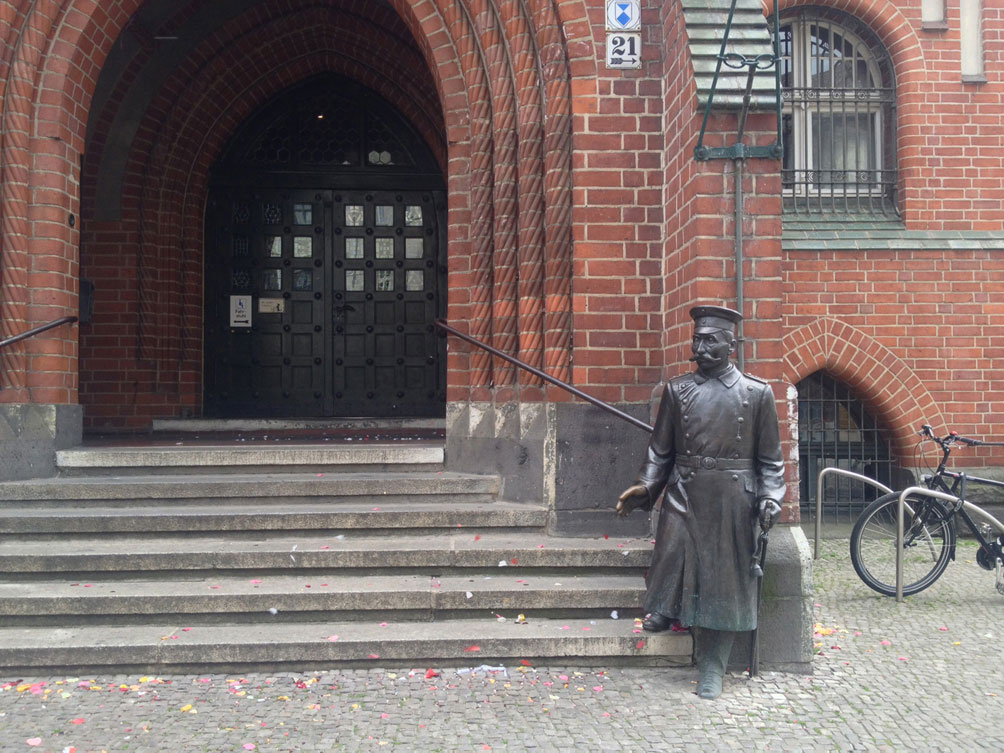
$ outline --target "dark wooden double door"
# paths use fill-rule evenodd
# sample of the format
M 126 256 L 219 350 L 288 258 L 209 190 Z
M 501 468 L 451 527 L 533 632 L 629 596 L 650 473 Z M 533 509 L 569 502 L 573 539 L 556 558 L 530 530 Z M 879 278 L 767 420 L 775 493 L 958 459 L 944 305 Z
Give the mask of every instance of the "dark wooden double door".
M 217 417 L 256 417 L 443 416 L 445 404 L 445 342 L 433 322 L 445 309 L 445 262 L 443 252 L 445 197 L 442 191 L 262 190 L 218 187 L 211 196 L 207 214 L 205 285 L 205 373 L 204 414 Z

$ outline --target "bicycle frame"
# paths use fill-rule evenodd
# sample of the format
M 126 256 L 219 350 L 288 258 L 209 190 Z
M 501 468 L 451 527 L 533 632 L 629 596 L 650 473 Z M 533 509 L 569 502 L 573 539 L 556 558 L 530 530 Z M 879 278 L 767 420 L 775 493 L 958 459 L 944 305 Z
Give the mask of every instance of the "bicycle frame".
M 967 482 L 972 482 L 988 486 L 1004 488 L 1004 482 L 986 478 L 948 471 L 947 464 L 955 440 L 971 445 L 996 444 L 958 437 L 954 433 L 941 440 L 934 436 L 929 426 L 924 425 L 922 435 L 933 439 L 942 448 L 942 458 L 934 474 L 923 478 L 926 487 L 914 486 L 904 490 L 899 494 L 897 516 L 896 598 L 897 602 L 903 601 L 902 582 L 904 540 L 904 510 L 907 496 L 918 495 L 933 497 L 947 503 L 948 520 L 954 525 L 954 517 L 959 514 L 980 543 L 980 549 L 990 553 L 991 540 L 984 537 L 969 512 L 980 515 L 993 524 L 999 532 L 1004 532 L 1004 525 L 990 514 L 965 500 Z M 945 481 L 946 477 L 952 479 L 951 487 Z M 954 550 L 950 556 L 954 561 Z

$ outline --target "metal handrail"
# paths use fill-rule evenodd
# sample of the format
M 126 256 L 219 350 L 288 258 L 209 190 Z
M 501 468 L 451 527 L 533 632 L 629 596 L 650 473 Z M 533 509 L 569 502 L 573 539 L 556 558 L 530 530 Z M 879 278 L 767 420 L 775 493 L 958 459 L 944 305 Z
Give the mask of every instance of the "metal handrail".
M 0 341 L 0 349 L 37 335 L 43 332 L 65 324 L 71 324 L 78 321 L 78 317 L 74 316 L 66 316 L 11 337 L 4 340 Z
M 435 325 L 447 332 L 508 362 L 533 374 L 538 377 L 575 395 L 649 433 L 653 431 L 652 426 L 585 392 L 524 362 L 454 328 L 442 319 L 435 319 Z
M 815 542 L 813 559 L 819 559 L 820 547 L 822 512 L 822 494 L 823 486 L 822 482 L 825 475 L 838 475 L 848 477 L 872 485 L 887 494 L 894 491 L 874 479 L 843 469 L 828 467 L 821 470 L 817 478 L 817 489 L 815 515 Z

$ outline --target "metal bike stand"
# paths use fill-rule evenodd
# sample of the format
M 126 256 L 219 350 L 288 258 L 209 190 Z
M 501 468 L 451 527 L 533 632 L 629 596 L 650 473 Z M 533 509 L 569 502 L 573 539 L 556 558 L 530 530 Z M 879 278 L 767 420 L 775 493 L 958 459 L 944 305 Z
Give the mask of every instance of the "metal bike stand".
M 825 475 L 840 475 L 872 485 L 887 494 L 894 491 L 871 478 L 843 469 L 831 467 L 827 467 L 820 471 L 817 478 L 817 489 L 815 513 L 815 531 L 814 554 L 813 559 L 819 559 L 821 532 L 823 480 Z
M 902 585 L 903 551 L 904 537 L 904 510 L 906 497 L 913 494 L 929 496 L 953 503 L 961 502 L 967 512 L 976 514 L 986 519 L 997 527 L 998 531 L 1004 531 L 1004 526 L 995 517 L 973 504 L 952 495 L 925 487 L 912 486 L 899 493 L 897 512 L 897 540 L 896 563 L 896 602 L 903 602 Z

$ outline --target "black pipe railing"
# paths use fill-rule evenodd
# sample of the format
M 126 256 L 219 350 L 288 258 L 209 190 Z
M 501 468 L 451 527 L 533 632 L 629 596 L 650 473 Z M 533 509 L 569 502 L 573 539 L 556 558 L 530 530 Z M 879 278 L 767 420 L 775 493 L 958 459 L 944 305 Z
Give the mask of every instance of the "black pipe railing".
M 74 316 L 67 316 L 37 327 L 4 340 L 0 341 L 0 349 L 16 343 L 34 336 L 46 331 L 65 324 L 71 324 L 78 321 L 78 317 Z
M 454 328 L 442 319 L 436 319 L 435 324 L 443 330 L 516 366 L 588 402 L 649 433 L 653 432 L 653 427 L 646 423 L 597 398 L 575 387 L 489 345 Z

